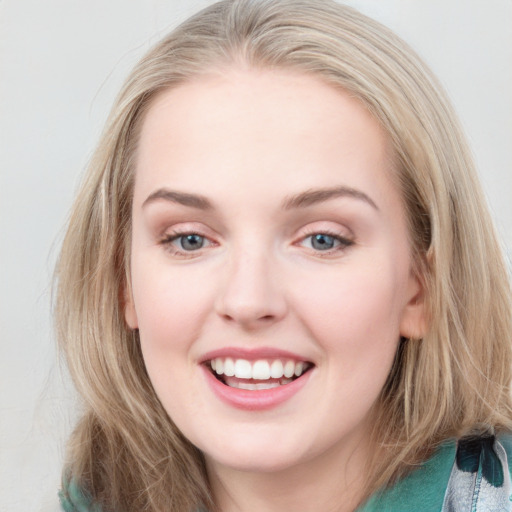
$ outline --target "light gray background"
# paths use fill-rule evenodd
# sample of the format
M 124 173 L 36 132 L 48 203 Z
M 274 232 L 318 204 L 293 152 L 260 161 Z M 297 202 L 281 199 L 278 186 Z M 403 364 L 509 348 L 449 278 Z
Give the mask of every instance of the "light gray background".
M 179 21 L 212 1 L 188 0 L 0 0 L 0 440 L 0 511 L 52 511 L 58 509 L 56 496 L 65 440 L 74 418 L 74 395 L 55 354 L 50 311 L 51 276 L 63 228 L 73 195 L 114 97 L 128 71 L 146 49 Z M 509 257 L 512 244 L 512 0 L 350 0 L 350 4 L 390 26 L 418 51 L 443 81 L 461 117 L 475 153 L 484 187 Z

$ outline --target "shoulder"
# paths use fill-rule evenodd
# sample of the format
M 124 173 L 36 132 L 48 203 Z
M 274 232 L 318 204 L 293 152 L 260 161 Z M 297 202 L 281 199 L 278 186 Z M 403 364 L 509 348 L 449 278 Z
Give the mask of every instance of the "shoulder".
M 413 510 L 420 510 L 424 512 L 487 512 L 491 511 L 512 512 L 511 490 L 512 438 L 509 434 L 496 437 L 490 436 L 462 438 L 457 443 L 453 440 L 445 443 L 436 451 L 432 457 L 409 475 L 390 488 L 376 494 L 357 512 L 409 512 Z

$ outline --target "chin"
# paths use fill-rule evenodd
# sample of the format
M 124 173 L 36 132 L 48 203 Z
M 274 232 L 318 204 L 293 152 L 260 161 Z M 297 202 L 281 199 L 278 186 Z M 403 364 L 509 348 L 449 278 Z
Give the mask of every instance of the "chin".
M 284 471 L 300 464 L 301 461 L 296 454 L 292 455 L 270 453 L 246 451 L 243 453 L 217 455 L 219 454 L 205 454 L 209 466 L 215 467 L 222 466 L 230 469 L 236 471 L 248 473 L 275 473 Z
M 212 450 L 205 447 L 199 447 L 204 454 L 209 465 L 213 467 L 218 466 L 226 467 L 236 471 L 262 473 L 270 473 L 283 471 L 307 461 L 312 455 L 308 453 L 304 444 L 299 437 L 295 441 L 288 436 L 279 435 L 268 433 L 259 438 L 253 429 L 246 429 L 253 432 L 247 432 L 238 439 L 234 436 L 225 435 L 223 440 L 210 445 L 216 448 Z

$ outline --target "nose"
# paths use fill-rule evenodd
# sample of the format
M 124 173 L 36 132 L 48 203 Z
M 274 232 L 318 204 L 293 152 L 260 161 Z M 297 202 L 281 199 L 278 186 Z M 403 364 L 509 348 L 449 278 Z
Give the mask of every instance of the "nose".
M 231 261 L 227 266 L 222 288 L 216 299 L 216 312 L 226 321 L 238 325 L 246 330 L 254 330 L 269 326 L 284 318 L 288 308 L 276 267 L 268 256 L 259 252 L 247 250 L 238 255 L 233 255 Z

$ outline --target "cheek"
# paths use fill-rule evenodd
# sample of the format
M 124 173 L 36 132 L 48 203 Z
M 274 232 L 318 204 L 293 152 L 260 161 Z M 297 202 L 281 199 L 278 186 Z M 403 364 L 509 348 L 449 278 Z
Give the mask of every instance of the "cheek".
M 403 290 L 402 281 L 394 266 L 374 264 L 357 268 L 340 269 L 337 275 L 331 275 L 329 279 L 322 280 L 316 279 L 308 280 L 298 300 L 302 318 L 316 339 L 332 351 L 342 353 L 345 358 L 352 354 L 355 360 L 361 359 L 365 352 L 378 354 L 382 351 L 393 351 L 399 338 L 401 312 L 403 308 Z
M 212 293 L 204 285 L 200 286 L 193 277 L 185 272 L 172 272 L 166 267 L 161 267 L 156 271 L 157 266 L 143 265 L 144 271 L 138 275 L 136 269 L 132 276 L 134 301 L 138 319 L 141 348 L 145 366 L 156 393 L 170 417 L 178 424 L 185 424 L 183 417 L 187 419 L 189 414 L 201 417 L 200 410 L 195 413 L 196 403 L 190 397 L 190 393 L 194 394 L 193 386 L 188 389 L 189 394 L 183 392 L 183 382 L 192 382 L 196 365 L 191 355 L 191 348 L 196 340 L 201 336 L 201 327 L 210 307 Z
M 137 266 L 145 271 L 138 274 L 135 267 L 132 277 L 134 302 L 137 315 L 142 346 L 146 363 L 153 357 L 157 364 L 160 357 L 166 353 L 177 352 L 186 348 L 192 341 L 198 337 L 202 318 L 211 309 L 212 297 L 211 290 L 206 286 L 207 282 L 200 276 L 194 277 L 194 273 L 175 271 L 156 265 L 145 264 Z

